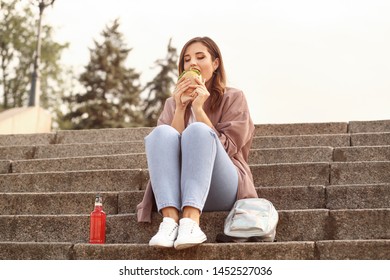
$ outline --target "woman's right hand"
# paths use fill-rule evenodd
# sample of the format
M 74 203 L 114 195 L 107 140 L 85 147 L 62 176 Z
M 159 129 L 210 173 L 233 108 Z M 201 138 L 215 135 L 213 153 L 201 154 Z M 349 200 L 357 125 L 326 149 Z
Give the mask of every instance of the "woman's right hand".
M 181 102 L 181 95 L 185 92 L 190 88 L 191 82 L 190 80 L 183 77 L 177 82 L 175 89 L 172 94 L 174 98 L 176 106 L 171 126 L 175 128 L 180 134 L 184 131 L 185 127 L 184 118 L 187 105 L 192 101 L 188 101 L 184 103 Z
M 187 106 L 191 101 L 188 101 L 184 103 L 181 102 L 181 95 L 189 89 L 190 89 L 191 84 L 191 80 L 187 78 L 182 77 L 177 83 L 172 95 L 173 95 L 176 104 L 176 108 L 178 109 L 185 110 Z

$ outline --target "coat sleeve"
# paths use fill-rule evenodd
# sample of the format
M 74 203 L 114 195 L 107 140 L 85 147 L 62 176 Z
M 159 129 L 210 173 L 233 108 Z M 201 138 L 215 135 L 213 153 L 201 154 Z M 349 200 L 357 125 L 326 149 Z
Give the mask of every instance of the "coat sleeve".
M 215 125 L 215 129 L 222 144 L 230 157 L 234 157 L 234 155 L 242 151 L 243 147 L 249 144 L 250 145 L 253 137 L 254 129 L 254 125 L 250 115 L 248 105 L 245 96 L 242 91 L 236 91 L 226 97 L 226 102 L 224 102 L 222 116 L 220 122 Z M 244 157 L 246 161 L 248 156 L 246 153 Z
M 166 101 L 164 105 L 164 107 L 162 113 L 161 113 L 157 122 L 157 125 L 163 125 L 161 124 L 171 125 L 174 116 L 175 106 L 175 105 L 173 97 L 169 97 Z

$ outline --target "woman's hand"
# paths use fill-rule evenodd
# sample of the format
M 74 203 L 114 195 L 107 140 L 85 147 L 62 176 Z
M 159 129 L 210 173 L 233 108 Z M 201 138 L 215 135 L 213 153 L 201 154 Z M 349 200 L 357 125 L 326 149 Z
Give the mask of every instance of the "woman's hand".
M 189 87 L 194 89 L 193 92 L 195 98 L 194 99 L 192 102 L 192 108 L 195 110 L 193 111 L 198 111 L 203 110 L 203 106 L 207 99 L 209 98 L 210 94 L 206 87 L 205 83 L 206 81 L 205 80 L 201 81 L 200 79 L 196 78 L 195 80 L 197 83 L 197 85 L 190 85 Z
M 174 98 L 176 107 L 171 125 L 173 127 L 181 134 L 182 132 L 185 128 L 185 113 L 187 105 L 191 102 L 191 100 L 184 103 L 182 103 L 181 99 L 181 95 L 188 90 L 191 90 L 190 86 L 191 84 L 191 79 L 181 78 L 176 85 L 175 89 L 172 94 Z
M 175 89 L 172 94 L 174 98 L 176 105 L 176 109 L 183 110 L 184 110 L 191 101 L 188 101 L 184 103 L 182 103 L 181 99 L 181 95 L 185 92 L 190 89 L 191 84 L 191 80 L 187 78 L 187 79 L 183 77 L 184 78 L 180 79 L 176 85 Z
M 214 128 L 212 123 L 207 115 L 204 110 L 203 106 L 207 99 L 209 98 L 210 94 L 205 84 L 207 82 L 204 80 L 202 81 L 198 79 L 196 79 L 197 85 L 193 86 L 190 87 L 195 88 L 193 92 L 195 97 L 193 101 L 192 102 L 192 108 L 194 112 L 196 119 L 198 122 L 202 122 L 209 126 L 209 127 Z

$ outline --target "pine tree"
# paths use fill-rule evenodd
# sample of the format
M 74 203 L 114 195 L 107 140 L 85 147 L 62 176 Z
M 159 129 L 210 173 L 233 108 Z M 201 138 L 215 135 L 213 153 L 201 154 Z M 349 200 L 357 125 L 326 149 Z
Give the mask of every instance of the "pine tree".
M 37 20 L 38 6 L 34 3 L 25 4 L 17 0 L 2 0 L 0 3 L 0 104 L 0 110 L 27 105 L 28 97 L 31 85 L 31 72 L 34 56 L 36 50 L 37 30 Z M 60 62 L 62 51 L 69 46 L 67 43 L 61 45 L 53 40 L 53 29 L 50 25 L 42 24 L 42 43 L 40 65 L 41 94 L 40 105 L 45 108 L 53 112 L 61 100 L 57 97 L 62 95 L 64 87 L 64 82 L 65 68 Z
M 141 89 L 139 81 L 140 76 L 134 69 L 125 67 L 126 59 L 131 50 L 125 44 L 122 33 L 118 31 L 119 27 L 119 21 L 117 19 L 101 33 L 103 40 L 102 44 L 94 40 L 94 48 L 90 50 L 90 61 L 81 75 L 79 80 L 86 92 L 76 94 L 65 99 L 68 102 L 70 102 L 74 110 L 64 116 L 65 120 L 70 120 L 73 124 L 72 129 L 118 128 L 143 125 L 139 106 Z
M 165 59 L 158 59 L 155 63 L 155 67 L 160 67 L 161 69 L 156 76 L 151 82 L 148 82 L 144 89 L 148 91 L 148 96 L 144 103 L 144 112 L 145 126 L 154 126 L 157 124 L 157 120 L 163 108 L 166 99 L 171 96 L 172 90 L 176 83 L 177 79 L 177 63 L 178 57 L 176 48 L 172 47 L 171 43 L 172 39 L 170 39 L 168 44 L 167 51 L 168 51 Z

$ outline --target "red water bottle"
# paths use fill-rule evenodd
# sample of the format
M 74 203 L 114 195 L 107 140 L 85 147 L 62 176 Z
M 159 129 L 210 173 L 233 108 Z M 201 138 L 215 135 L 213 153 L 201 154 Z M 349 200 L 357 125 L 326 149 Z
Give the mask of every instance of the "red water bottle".
M 102 197 L 98 194 L 97 193 L 95 200 L 95 204 L 93 212 L 91 212 L 90 217 L 90 238 L 89 243 L 96 244 L 104 244 L 105 242 L 106 215 L 104 211 L 103 212 L 102 201 Z

